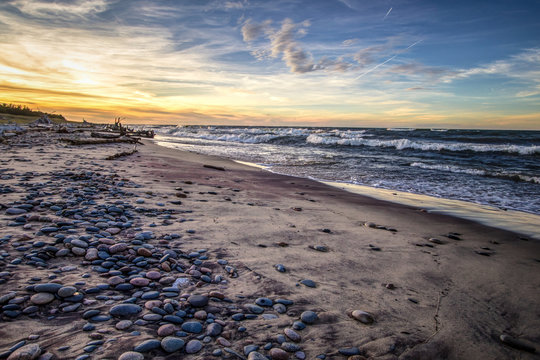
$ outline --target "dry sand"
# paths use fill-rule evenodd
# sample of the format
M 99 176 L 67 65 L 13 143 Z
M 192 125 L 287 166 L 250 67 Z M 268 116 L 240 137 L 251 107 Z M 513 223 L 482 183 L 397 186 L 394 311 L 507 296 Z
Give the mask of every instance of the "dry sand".
M 308 360 L 324 354 L 327 359 L 346 359 L 337 351 L 357 347 L 361 357 L 378 359 L 537 359 L 539 354 L 516 349 L 500 341 L 501 334 L 507 334 L 530 346 L 540 345 L 540 242 L 513 233 L 442 215 L 431 214 L 419 209 L 376 200 L 340 190 L 311 180 L 278 175 L 223 159 L 163 148 L 147 140 L 136 154 L 110 161 L 104 160 L 106 156 L 134 148 L 127 144 L 68 146 L 55 140 L 56 133 L 25 134 L 9 140 L 13 145 L 1 145 L 1 185 L 11 187 L 16 192 L 1 194 L 0 239 L 11 234 L 11 239 L 0 241 L 0 254 L 10 254 L 0 261 L 0 269 L 6 281 L 0 285 L 0 296 L 14 291 L 21 310 L 31 305 L 28 299 L 35 292 L 26 288 L 29 284 L 52 282 L 76 286 L 82 294 L 89 288 L 108 281 L 109 275 L 96 273 L 83 256 L 52 256 L 45 267 L 10 263 L 24 254 L 15 249 L 14 242 L 31 244 L 37 241 L 54 242 L 53 235 L 35 235 L 44 224 L 29 222 L 30 226 L 7 226 L 16 216 L 7 215 L 6 210 L 25 200 L 25 183 L 45 183 L 41 200 L 62 203 L 70 185 L 65 170 L 77 173 L 91 170 L 116 181 L 108 191 L 95 195 L 96 204 L 110 204 L 120 200 L 137 207 L 136 198 L 144 199 L 144 207 L 156 210 L 172 209 L 172 218 L 164 226 L 163 219 L 150 213 L 138 213 L 133 225 L 110 238 L 114 241 L 130 243 L 138 226 L 143 231 L 152 230 L 156 238 L 148 241 L 159 256 L 166 246 L 185 254 L 207 248 L 205 265 L 224 278 L 225 282 L 209 284 L 175 270 L 168 272 L 153 263 L 146 270 L 159 270 L 163 277 L 190 277 L 194 282 L 180 293 L 206 294 L 213 290 L 222 292 L 231 302 L 211 302 L 216 318 L 224 323 L 222 336 L 232 343 L 227 347 L 243 355 L 245 345 L 257 345 L 261 354 L 268 355 L 265 344 L 279 347 L 278 339 L 307 309 L 316 312 L 319 320 L 296 332 L 302 337 L 298 345 Z M 86 353 L 82 349 L 95 338 L 106 341 L 88 354 L 93 359 L 116 358 L 146 339 L 163 339 L 155 333 L 159 322 L 131 326 L 128 330 L 115 330 L 116 319 L 95 323 L 95 331 L 82 331 L 87 321 L 80 318 L 87 309 L 99 308 L 106 315 L 110 307 L 123 301 L 116 291 L 108 290 L 109 300 L 95 300 L 96 294 L 86 294 L 78 309 L 65 313 L 57 310 L 62 302 L 56 299 L 29 316 L 24 313 L 11 318 L 2 313 L 0 320 L 0 354 L 32 334 L 40 337 L 25 344 L 39 344 L 41 351 L 60 359 L 74 358 Z M 283 315 L 269 308 L 255 319 L 236 322 L 230 318 L 233 312 L 247 312 L 243 306 L 260 297 L 288 299 L 294 302 Z M 202 340 L 203 349 L 188 356 L 183 350 L 169 355 L 160 349 L 145 353 L 146 358 L 213 358 L 212 351 L 225 348 L 212 337 Z M 367 311 L 375 318 L 373 324 L 365 324 L 347 315 L 353 310 Z M 27 215 L 38 213 L 57 221 L 54 210 L 36 207 Z M 217 263 L 217 259 L 225 259 L 234 270 L 234 277 L 227 276 L 228 268 Z M 124 194 L 111 192 L 120 179 L 125 182 Z M 168 241 L 162 237 L 174 233 L 181 234 L 181 238 Z M 129 245 L 126 256 L 133 258 L 137 246 Z M 317 285 L 312 288 L 299 283 L 307 278 Z M 70 265 L 76 266 L 76 270 L 64 272 L 57 270 Z M 233 358 L 238 356 L 225 351 L 220 357 Z M 287 272 L 276 271 L 275 264 L 282 264 Z M 145 310 L 130 320 L 135 321 L 150 311 Z M 76 229 L 77 236 L 85 234 L 84 226 Z M 194 258 L 183 262 L 188 271 Z M 70 346 L 69 350 L 59 351 L 60 346 Z M 135 301 L 142 306 L 146 302 L 139 298 Z M 189 314 L 190 307 L 179 301 Z M 188 335 L 186 343 L 197 335 Z

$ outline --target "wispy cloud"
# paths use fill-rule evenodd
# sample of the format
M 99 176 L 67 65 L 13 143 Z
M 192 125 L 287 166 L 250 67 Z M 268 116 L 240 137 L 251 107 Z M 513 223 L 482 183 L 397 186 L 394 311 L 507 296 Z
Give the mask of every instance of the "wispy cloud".
M 389 16 L 393 8 L 391 6 L 383 18 L 383 21 Z
M 107 0 L 84 0 L 62 1 L 27 0 L 8 0 L 7 3 L 16 8 L 24 14 L 32 17 L 44 19 L 51 18 L 63 18 L 66 20 L 81 18 L 105 11 L 108 6 Z

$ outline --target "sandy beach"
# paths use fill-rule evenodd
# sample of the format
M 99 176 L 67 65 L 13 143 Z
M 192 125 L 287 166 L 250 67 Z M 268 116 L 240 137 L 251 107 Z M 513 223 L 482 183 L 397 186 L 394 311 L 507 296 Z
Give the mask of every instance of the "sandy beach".
M 134 150 L 134 144 L 70 145 L 59 138 L 82 137 L 85 133 L 59 134 L 52 132 L 26 132 L 0 144 L 0 307 L 0 358 L 17 359 L 265 359 L 441 359 L 537 359 L 540 340 L 540 242 L 522 235 L 447 216 L 349 193 L 314 181 L 275 174 L 224 159 L 163 148 L 146 139 L 133 154 L 106 161 L 108 156 Z

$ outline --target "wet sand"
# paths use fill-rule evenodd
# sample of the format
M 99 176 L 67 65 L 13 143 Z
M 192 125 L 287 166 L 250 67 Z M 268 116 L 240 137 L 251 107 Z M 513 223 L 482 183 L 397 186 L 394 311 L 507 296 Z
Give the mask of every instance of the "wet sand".
M 24 346 L 39 345 L 39 352 L 62 360 L 80 357 L 115 359 L 147 340 L 149 349 L 142 348 L 131 358 L 243 358 L 252 349 L 271 358 L 382 359 L 536 359 L 538 355 L 501 342 L 500 337 L 504 333 L 534 348 L 540 343 L 540 243 L 518 234 L 451 217 L 357 195 L 313 181 L 274 174 L 223 159 L 163 148 L 146 140 L 134 155 L 104 161 L 107 156 L 133 149 L 134 145 L 120 144 L 72 146 L 55 140 L 64 134 L 30 133 L 11 138 L 2 147 L 0 246 L 1 297 L 0 350 L 6 358 L 10 348 L 25 339 Z M 79 298 L 65 298 L 52 289 L 52 301 L 36 305 L 45 292 L 34 285 L 54 282 L 76 288 Z M 125 302 L 133 303 L 133 314 L 110 313 L 111 308 Z M 191 304 L 190 295 L 201 295 L 209 304 Z M 195 321 L 203 327 L 198 334 L 185 324 Z M 369 313 L 358 320 L 349 314 L 355 309 Z M 10 215 L 14 208 L 25 209 L 25 213 Z M 312 323 L 306 310 L 318 315 Z M 92 317 L 88 310 L 100 310 Z

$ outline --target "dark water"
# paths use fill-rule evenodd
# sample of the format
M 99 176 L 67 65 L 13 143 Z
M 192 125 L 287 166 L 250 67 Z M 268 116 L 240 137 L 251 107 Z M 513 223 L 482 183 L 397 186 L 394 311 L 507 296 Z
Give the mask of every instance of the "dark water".
M 540 214 L 540 131 L 451 130 L 435 129 L 323 128 L 187 126 L 183 127 L 163 126 L 154 128 L 159 135 L 155 138 L 161 145 L 260 164 L 275 172 L 325 181 L 335 181 L 427 195 L 440 198 L 459 200 L 501 208 Z

